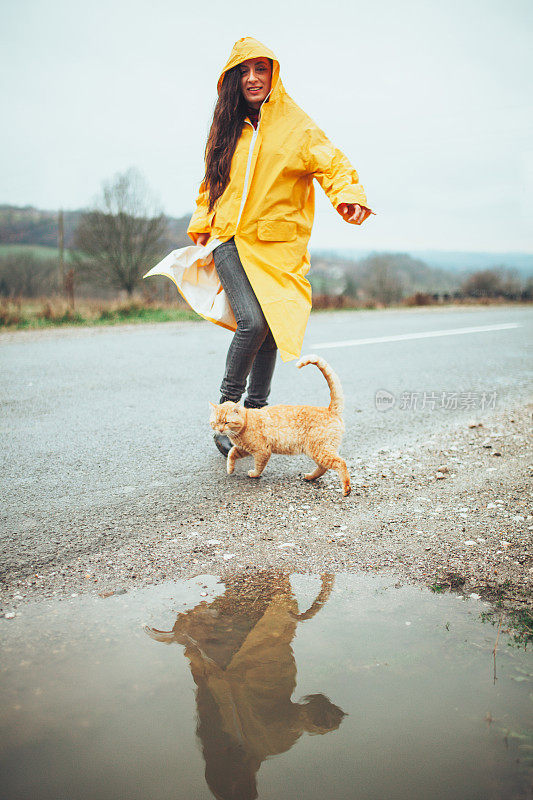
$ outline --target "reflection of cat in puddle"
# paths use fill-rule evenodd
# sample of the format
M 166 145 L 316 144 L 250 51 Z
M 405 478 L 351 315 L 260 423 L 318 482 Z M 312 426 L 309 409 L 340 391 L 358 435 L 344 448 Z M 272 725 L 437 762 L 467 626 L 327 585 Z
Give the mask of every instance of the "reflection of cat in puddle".
M 179 615 L 171 632 L 146 628 L 148 634 L 157 641 L 183 644 L 197 688 L 196 696 L 198 715 L 197 734 L 201 741 L 206 767 L 206 780 L 215 797 L 225 800 L 251 800 L 257 797 L 256 774 L 264 758 L 288 751 L 303 733 L 324 734 L 338 728 L 345 713 L 322 694 L 307 695 L 300 703 L 291 702 L 291 697 L 296 685 L 296 665 L 291 645 L 298 622 L 312 618 L 327 600 L 333 587 L 333 576 L 323 575 L 321 591 L 308 611 L 300 615 L 288 576 L 276 571 L 225 578 L 225 593 L 208 604 L 204 601 L 195 608 Z

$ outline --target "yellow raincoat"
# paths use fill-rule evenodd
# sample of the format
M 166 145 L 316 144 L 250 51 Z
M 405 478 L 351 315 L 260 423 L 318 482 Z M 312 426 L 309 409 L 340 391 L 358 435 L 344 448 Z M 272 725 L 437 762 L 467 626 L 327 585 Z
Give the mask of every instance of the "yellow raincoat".
M 317 179 L 335 208 L 344 203 L 367 206 L 366 197 L 355 170 L 341 151 L 334 147 L 322 131 L 286 93 L 279 75 L 279 62 L 269 49 L 253 38 L 247 36 L 236 43 L 218 81 L 219 90 L 226 71 L 250 58 L 265 57 L 273 60 L 271 92 L 261 108 L 257 130 L 246 120 L 232 160 L 229 183 L 212 211 L 208 212 L 208 192 L 202 183 L 188 232 L 195 243 L 200 233 L 209 233 L 211 242 L 224 242 L 234 236 L 240 258 L 284 361 L 299 357 L 311 306 L 311 286 L 305 277 L 311 264 L 307 248 L 314 216 L 314 193 L 313 178 Z M 211 320 L 235 330 L 235 321 L 213 319 L 214 315 L 204 314 Z
M 256 798 L 256 774 L 265 758 L 288 751 L 305 731 L 322 735 L 334 730 L 341 724 L 344 712 L 321 693 L 295 703 L 291 698 L 296 687 L 297 666 L 291 644 L 298 624 L 315 616 L 329 598 L 333 585 L 333 575 L 323 575 L 321 591 L 308 610 L 300 614 L 287 576 L 276 571 L 265 571 L 250 575 L 237 575 L 224 579 L 226 591 L 209 603 L 203 601 L 193 609 L 179 614 L 171 632 L 145 629 L 154 640 L 168 643 L 177 642 L 183 645 L 197 689 L 197 729 L 206 763 L 206 779 L 215 797 Z

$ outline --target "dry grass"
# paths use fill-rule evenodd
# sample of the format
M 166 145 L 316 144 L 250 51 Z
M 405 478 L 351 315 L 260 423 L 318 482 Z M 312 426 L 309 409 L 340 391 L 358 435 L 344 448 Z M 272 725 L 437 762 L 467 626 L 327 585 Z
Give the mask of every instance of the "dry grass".
M 55 295 L 33 299 L 19 297 L 12 299 L 4 298 L 0 300 L 0 329 L 30 329 L 63 326 L 79 326 L 110 325 L 124 323 L 182 321 L 200 321 L 200 317 L 182 301 L 166 302 L 139 296 L 126 300 L 78 299 L 73 309 L 63 297 Z M 406 298 L 401 302 L 390 306 L 374 301 L 365 301 L 344 296 L 323 295 L 317 294 L 313 296 L 313 311 L 345 309 L 347 310 L 378 309 L 389 307 L 432 305 L 504 305 L 510 302 L 498 299 L 478 298 L 452 298 L 448 301 L 435 301 L 432 295 L 420 292 Z
M 195 320 L 202 319 L 188 307 L 174 303 L 157 303 L 135 298 L 125 301 L 79 300 L 74 309 L 60 296 L 31 299 L 24 298 L 4 299 L 0 300 L 0 327 L 9 329 L 40 328 L 68 325 L 101 325 L 118 324 L 126 322 L 153 322 Z

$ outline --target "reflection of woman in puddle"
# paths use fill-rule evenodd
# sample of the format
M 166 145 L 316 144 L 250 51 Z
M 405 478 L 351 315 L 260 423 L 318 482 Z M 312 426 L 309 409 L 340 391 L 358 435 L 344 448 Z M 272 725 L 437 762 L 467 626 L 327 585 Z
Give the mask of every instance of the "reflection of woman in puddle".
M 307 612 L 300 614 L 287 576 L 279 572 L 270 571 L 243 576 L 235 576 L 225 580 L 226 592 L 209 605 L 205 602 L 179 616 L 171 633 L 146 629 L 152 638 L 166 643 L 177 642 L 183 644 L 197 688 L 198 734 L 201 741 L 206 765 L 206 780 L 213 794 L 221 800 L 251 800 L 257 797 L 256 774 L 263 760 L 269 756 L 286 752 L 305 731 L 311 734 L 323 734 L 338 728 L 344 715 L 343 711 L 322 694 L 309 695 L 299 703 L 291 702 L 291 696 L 296 686 L 296 666 L 291 646 L 297 623 L 312 618 L 329 597 L 333 584 L 333 576 L 323 576 L 321 592 Z

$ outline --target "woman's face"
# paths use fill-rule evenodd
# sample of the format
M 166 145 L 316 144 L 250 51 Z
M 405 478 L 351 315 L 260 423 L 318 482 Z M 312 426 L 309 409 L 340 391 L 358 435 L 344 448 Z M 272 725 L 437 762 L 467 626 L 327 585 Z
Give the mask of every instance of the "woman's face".
M 241 87 L 243 95 L 247 103 L 253 108 L 258 109 L 269 94 L 271 88 L 272 68 L 269 58 L 260 57 L 247 60 L 241 63 L 239 66 L 241 78 Z

